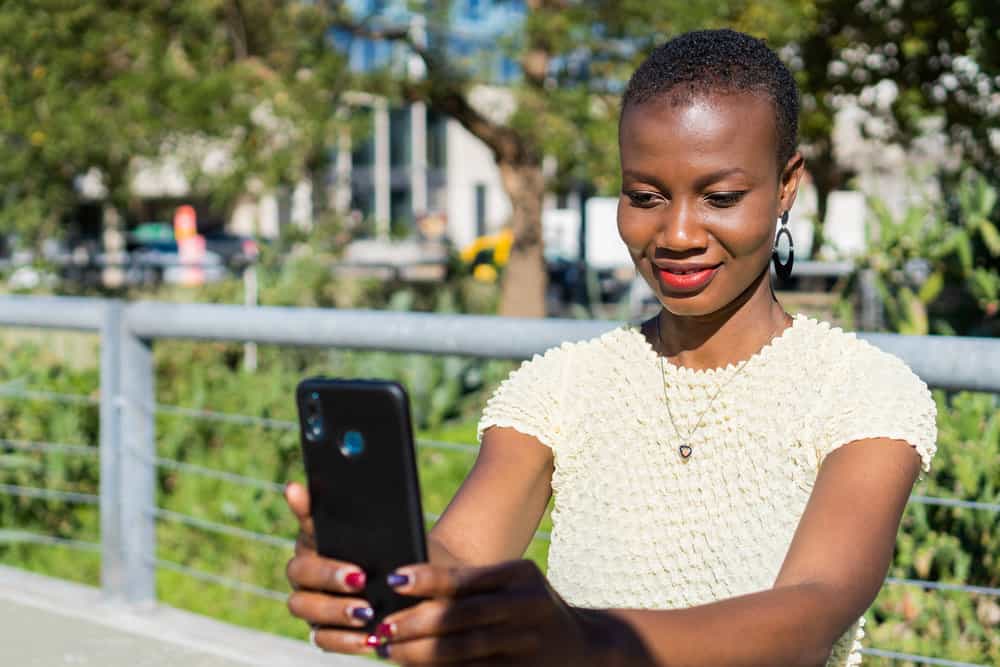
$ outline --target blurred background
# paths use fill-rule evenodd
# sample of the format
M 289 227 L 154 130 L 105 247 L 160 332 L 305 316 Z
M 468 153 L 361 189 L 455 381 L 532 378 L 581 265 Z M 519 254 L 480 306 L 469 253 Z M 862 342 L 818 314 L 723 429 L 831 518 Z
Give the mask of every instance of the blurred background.
M 636 321 L 656 309 L 616 235 L 615 212 L 619 182 L 616 138 L 619 97 L 631 72 L 653 47 L 686 30 L 729 26 L 766 39 L 793 71 L 802 90 L 801 141 L 809 173 L 791 216 L 797 274 L 778 288 L 785 307 L 863 331 L 993 337 L 1000 335 L 1000 10 L 994 0 L 688 0 L 593 2 L 585 0 L 324 1 L 214 0 L 8 0 L 0 5 L 0 291 L 11 294 L 88 296 L 171 301 Z M 440 513 L 473 459 L 476 418 L 487 395 L 515 364 L 485 359 L 169 341 L 155 346 L 157 401 L 169 407 L 156 417 L 157 451 L 173 462 L 253 473 L 273 486 L 301 475 L 291 396 L 295 383 L 306 374 L 389 377 L 407 384 L 422 441 L 421 462 L 427 510 Z M 0 482 L 85 492 L 98 484 L 97 462 L 22 446 L 29 441 L 95 446 L 99 437 L 97 337 L 3 329 L 0 333 Z M 986 664 L 1000 664 L 1000 606 L 995 593 L 972 594 L 899 587 L 884 589 L 868 616 L 872 646 Z M 908 507 L 891 576 L 1000 586 L 999 512 L 930 505 Z M 941 439 L 935 470 L 918 492 L 997 503 L 1000 485 L 1000 408 L 996 395 L 936 391 Z M 272 487 L 231 487 L 166 466 L 157 473 L 158 502 L 167 509 L 274 535 L 294 535 L 282 502 Z M 156 529 L 163 558 L 234 576 L 281 593 L 286 552 L 269 546 L 244 551 L 231 536 L 166 521 Z M 279 599 L 206 583 L 167 569 L 156 575 L 163 601 L 275 633 L 304 636 Z M 97 511 L 41 498 L 0 496 L 0 526 L 33 526 L 66 540 L 96 539 Z M 64 547 L 0 539 L 0 562 L 94 584 L 100 575 L 97 555 Z M 528 554 L 543 563 L 548 544 L 541 538 Z M 870 664 L 914 664 L 875 657 Z

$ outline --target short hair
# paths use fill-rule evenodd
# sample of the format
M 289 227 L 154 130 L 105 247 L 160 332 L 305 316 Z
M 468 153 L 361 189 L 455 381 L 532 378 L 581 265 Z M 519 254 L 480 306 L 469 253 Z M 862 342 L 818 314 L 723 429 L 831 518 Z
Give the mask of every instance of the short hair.
M 761 40 L 730 29 L 691 31 L 675 37 L 653 51 L 630 78 L 622 99 L 621 115 L 630 107 L 669 95 L 679 95 L 682 102 L 711 93 L 729 94 L 747 92 L 764 96 L 773 103 L 775 110 L 778 166 L 780 171 L 797 149 L 798 141 L 799 92 L 793 76 L 777 55 Z

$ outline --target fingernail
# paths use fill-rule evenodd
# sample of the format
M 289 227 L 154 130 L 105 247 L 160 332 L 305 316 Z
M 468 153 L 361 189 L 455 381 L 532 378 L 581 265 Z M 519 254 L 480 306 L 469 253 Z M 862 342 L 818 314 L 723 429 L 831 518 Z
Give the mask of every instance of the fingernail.
M 368 622 L 372 620 L 374 616 L 374 612 L 372 608 L 368 607 L 352 607 L 349 612 L 349 615 L 356 620 Z
M 411 580 L 410 576 L 405 574 L 394 573 L 387 576 L 387 582 L 390 587 L 397 588 L 408 584 Z
M 380 643 L 379 639 L 376 635 L 372 634 L 366 638 L 365 643 L 367 647 L 374 648 L 379 647 Z
M 388 644 L 381 644 L 375 647 L 376 655 L 380 658 L 385 659 L 389 658 L 390 654 L 390 648 Z
M 366 579 L 365 572 L 355 571 L 344 576 L 344 584 L 348 587 L 355 590 L 360 590 L 365 587 Z
M 395 625 L 391 623 L 381 623 L 376 627 L 376 637 L 388 639 L 392 637 L 395 633 Z

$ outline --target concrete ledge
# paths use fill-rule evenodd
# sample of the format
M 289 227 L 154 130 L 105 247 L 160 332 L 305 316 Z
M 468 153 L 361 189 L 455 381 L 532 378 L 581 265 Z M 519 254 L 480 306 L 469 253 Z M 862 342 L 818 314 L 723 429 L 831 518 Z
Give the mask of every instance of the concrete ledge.
M 0 645 L 0 665 L 100 665 L 110 667 L 164 667 L 182 664 L 186 667 L 236 667 L 248 665 L 264 665 L 280 667 L 355 667 L 374 664 L 368 659 L 321 653 L 305 643 L 239 627 L 162 605 L 148 610 L 138 610 L 108 601 L 97 589 L 0 565 L 0 622 L 4 638 Z

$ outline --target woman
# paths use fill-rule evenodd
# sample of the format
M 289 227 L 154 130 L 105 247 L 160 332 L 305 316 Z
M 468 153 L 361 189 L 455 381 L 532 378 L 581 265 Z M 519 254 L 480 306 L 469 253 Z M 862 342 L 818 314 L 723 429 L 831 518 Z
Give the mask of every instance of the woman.
M 798 94 L 789 71 L 762 42 L 733 31 L 704 31 L 679 36 L 656 51 L 634 74 L 624 95 L 619 134 L 622 174 L 618 229 L 637 267 L 663 306 L 660 314 L 637 329 L 621 328 L 590 341 L 562 345 L 520 366 L 489 400 L 480 423 L 481 449 L 472 472 L 429 537 L 431 563 L 403 568 L 392 579 L 401 593 L 430 599 L 387 618 L 373 638 L 353 630 L 372 614 L 359 596 L 365 577 L 355 566 L 321 559 L 311 550 L 307 495 L 301 486 L 290 485 L 287 500 L 304 527 L 297 555 L 289 564 L 291 612 L 314 626 L 314 642 L 326 651 L 375 652 L 403 664 L 786 666 L 858 665 L 864 612 L 876 596 L 888 568 L 901 515 L 914 482 L 935 452 L 935 407 L 926 387 L 901 361 L 823 322 L 787 315 L 773 296 L 769 275 L 777 219 L 786 220 L 804 169 L 796 148 Z M 554 491 L 555 501 L 548 579 L 521 557 Z

